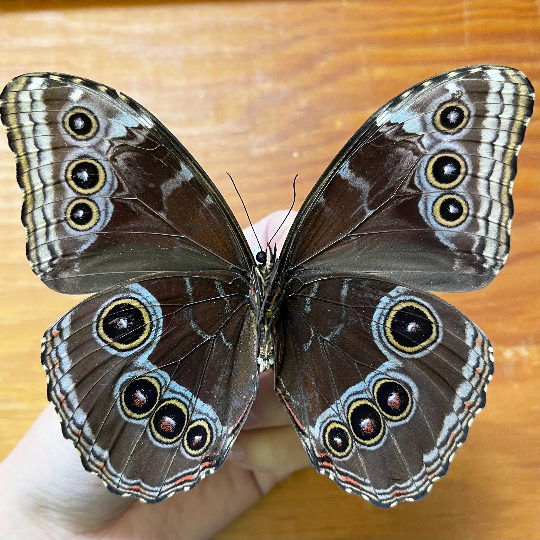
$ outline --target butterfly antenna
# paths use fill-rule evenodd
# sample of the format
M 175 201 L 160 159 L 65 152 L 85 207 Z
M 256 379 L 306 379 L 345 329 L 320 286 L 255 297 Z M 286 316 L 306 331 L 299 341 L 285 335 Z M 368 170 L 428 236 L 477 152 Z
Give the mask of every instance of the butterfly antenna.
M 274 234 L 268 242 L 269 245 L 289 216 L 293 209 L 295 203 L 296 197 L 296 192 L 295 185 L 298 174 L 294 177 L 293 182 L 293 201 L 291 206 L 285 217 L 278 228 Z
M 226 174 L 228 175 L 233 185 L 236 192 L 237 193 L 242 204 L 250 225 L 259 246 L 261 252 L 265 251 L 263 250 L 260 242 L 254 228 L 250 218 L 245 204 L 235 183 L 231 175 L 227 172 Z

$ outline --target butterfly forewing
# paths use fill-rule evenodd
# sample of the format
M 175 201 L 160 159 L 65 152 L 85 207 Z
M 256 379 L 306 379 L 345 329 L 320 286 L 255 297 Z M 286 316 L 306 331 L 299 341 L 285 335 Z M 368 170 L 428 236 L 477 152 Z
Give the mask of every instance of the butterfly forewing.
M 221 195 L 192 156 L 161 123 L 136 102 L 108 87 L 88 80 L 60 74 L 38 73 L 20 76 L 7 85 L 1 96 L 3 122 L 7 129 L 10 146 L 17 156 L 17 177 L 25 198 L 23 220 L 27 230 L 27 254 L 34 271 L 49 287 L 62 292 L 79 293 L 96 291 L 128 279 L 153 272 L 234 268 L 249 269 L 253 259 L 236 220 Z
M 466 291 L 486 286 L 504 265 L 509 249 L 509 230 L 513 209 L 511 197 L 512 184 L 517 170 L 516 159 L 532 111 L 534 94 L 529 81 L 521 72 L 500 66 L 471 66 L 437 76 L 411 88 L 392 100 L 371 117 L 342 150 L 320 179 L 297 216 L 284 248 L 281 263 L 284 274 L 312 270 L 322 274 L 340 272 L 355 275 L 374 274 L 429 290 Z

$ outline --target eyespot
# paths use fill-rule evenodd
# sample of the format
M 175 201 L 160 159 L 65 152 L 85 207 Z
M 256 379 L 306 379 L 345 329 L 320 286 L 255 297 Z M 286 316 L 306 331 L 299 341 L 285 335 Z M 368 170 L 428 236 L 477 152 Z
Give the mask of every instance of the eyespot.
M 426 168 L 426 175 L 430 184 L 437 188 L 448 189 L 457 186 L 463 179 L 467 173 L 467 167 L 463 158 L 457 154 L 452 152 L 444 152 L 431 157 Z
M 440 197 L 433 203 L 433 215 L 438 223 L 446 227 L 454 227 L 462 223 L 467 217 L 469 212 L 467 203 L 465 199 L 455 194 L 448 194 Z
M 151 427 L 151 431 L 155 439 L 160 442 L 166 444 L 173 444 L 179 440 L 185 428 L 187 421 L 187 408 L 183 403 L 175 399 L 170 399 L 162 403 L 155 411 L 150 422 Z
M 348 416 L 349 425 L 353 434 L 357 441 L 363 445 L 372 446 L 378 443 L 381 439 L 385 430 L 384 422 L 380 412 L 377 409 L 369 400 L 361 399 L 352 403 L 349 409 Z
M 87 158 L 74 160 L 66 169 L 66 179 L 71 188 L 79 193 L 87 195 L 95 193 L 101 189 L 105 182 L 105 172 L 103 167 L 98 161 Z
M 160 394 L 160 386 L 158 381 L 151 377 L 138 377 L 125 386 L 121 393 L 121 404 L 122 410 L 128 417 L 136 419 L 141 419 L 146 417 L 151 414 L 159 400 Z
M 66 211 L 66 221 L 70 227 L 78 231 L 86 231 L 95 226 L 99 219 L 100 215 L 99 209 L 96 203 L 89 199 L 84 199 L 76 199 L 69 204 Z
M 411 394 L 407 388 L 402 384 L 394 380 L 388 379 L 381 379 L 375 384 L 373 392 L 377 405 L 384 416 L 390 420 L 397 421 L 404 419 L 410 414 L 412 407 L 412 399 Z
M 468 109 L 462 102 L 453 100 L 446 102 L 440 105 L 434 115 L 433 120 L 435 127 L 440 131 L 446 134 L 455 134 L 464 128 L 468 121 L 470 114 Z
M 189 455 L 194 456 L 200 455 L 205 452 L 212 440 L 212 432 L 208 423 L 204 420 L 197 420 L 192 422 L 186 431 L 184 436 L 183 443 L 184 448 Z
M 417 353 L 426 349 L 438 339 L 438 326 L 435 317 L 427 307 L 419 302 L 406 300 L 398 303 L 390 310 L 384 324 L 384 329 L 386 337 L 389 343 L 400 352 L 411 354 Z
M 114 301 L 103 309 L 98 317 L 97 330 L 98 336 L 106 343 L 115 349 L 122 351 L 134 349 L 146 341 L 151 332 L 152 324 L 148 310 L 140 301 L 134 298 L 123 298 Z
M 87 140 L 93 137 L 96 133 L 99 127 L 99 124 L 96 116 L 92 112 L 87 109 L 78 107 L 70 110 L 66 113 L 63 119 L 63 124 L 66 131 L 72 136 L 78 140 Z
M 324 430 L 324 443 L 328 451 L 333 455 L 339 458 L 344 458 L 349 454 L 352 447 L 352 441 L 348 429 L 343 424 L 336 422 L 331 422 Z

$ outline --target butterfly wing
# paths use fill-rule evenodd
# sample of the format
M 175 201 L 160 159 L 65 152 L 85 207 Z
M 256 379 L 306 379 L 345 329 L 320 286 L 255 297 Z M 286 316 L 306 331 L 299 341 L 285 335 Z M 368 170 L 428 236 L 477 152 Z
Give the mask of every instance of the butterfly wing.
M 9 143 L 17 159 L 17 177 L 24 195 L 22 218 L 27 230 L 27 254 L 35 273 L 50 287 L 60 292 L 77 293 L 93 292 L 132 278 L 158 271 L 209 270 L 251 267 L 253 259 L 238 223 L 221 195 L 193 157 L 161 123 L 135 101 L 109 87 L 88 80 L 55 73 L 36 73 L 17 77 L 6 86 L 0 98 L 2 121 L 7 128 Z
M 45 334 L 42 347 L 42 362 L 48 374 L 48 395 L 58 411 L 65 437 L 75 444 L 85 468 L 97 474 L 113 493 L 133 495 L 147 502 L 157 502 L 179 491 L 188 489 L 221 466 L 249 411 L 258 389 L 258 370 L 255 358 L 256 337 L 254 317 L 245 293 L 246 286 L 233 271 L 154 275 L 113 288 L 87 299 L 58 320 Z
M 516 157 L 534 105 L 531 83 L 519 71 L 499 66 L 473 66 L 442 74 L 410 88 L 376 112 L 339 153 L 305 201 L 286 240 L 280 262 L 284 288 L 282 340 L 276 366 L 275 389 L 292 420 L 315 469 L 332 477 L 339 486 L 386 508 L 402 500 L 423 498 L 435 480 L 444 475 L 458 446 L 465 440 L 470 422 L 485 403 L 485 389 L 494 368 L 489 340 L 462 313 L 422 290 L 467 291 L 486 286 L 503 266 L 509 249 L 509 233 L 512 214 L 511 186 L 516 173 Z
M 531 84 L 520 71 L 500 66 L 472 66 L 439 75 L 414 86 L 389 102 L 373 115 L 345 146 L 327 169 L 302 206 L 283 249 L 281 261 L 282 271 L 289 274 L 307 271 L 322 273 L 342 272 L 351 275 L 376 275 L 429 290 L 452 291 L 469 291 L 487 285 L 504 265 L 509 249 L 509 231 L 513 210 L 511 192 L 517 169 L 516 159 L 532 111 L 534 94 Z
M 362 496 L 378 506 L 389 507 L 401 501 L 419 499 L 426 495 L 433 482 L 445 474 L 456 450 L 465 441 L 470 423 L 485 403 L 485 390 L 493 372 L 492 350 L 486 336 L 468 319 L 455 308 L 428 293 L 372 278 L 326 277 L 312 280 L 293 279 L 285 306 L 287 323 L 284 332 L 282 360 L 276 367 L 276 391 L 293 422 L 312 464 L 318 472 L 328 475 L 343 489 Z

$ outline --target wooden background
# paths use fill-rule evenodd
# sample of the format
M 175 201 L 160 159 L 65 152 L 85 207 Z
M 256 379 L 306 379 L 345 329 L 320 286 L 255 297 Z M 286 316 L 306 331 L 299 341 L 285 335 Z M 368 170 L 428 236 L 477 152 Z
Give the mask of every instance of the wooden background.
M 17 74 L 32 71 L 59 71 L 91 78 L 121 90 L 148 108 L 176 134 L 214 180 L 244 227 L 248 223 L 224 171 L 232 173 L 254 221 L 291 203 L 291 181 L 297 172 L 300 202 L 337 151 L 371 113 L 390 98 L 424 78 L 467 64 L 498 63 L 522 69 L 539 89 L 539 5 L 537 1 L 481 0 L 404 2 L 380 0 L 329 2 L 220 2 L 184 3 L 130 2 L 57 3 L 1 1 L 0 5 L 0 87 Z M 487 407 L 475 422 L 468 441 L 457 454 L 448 474 L 423 501 L 382 510 L 339 490 L 332 482 L 310 470 L 297 472 L 219 534 L 217 538 L 425 538 L 539 539 L 539 431 L 539 302 L 540 111 L 536 109 L 519 157 L 519 170 L 514 190 L 516 211 L 512 229 L 512 250 L 505 269 L 487 289 L 464 295 L 444 295 L 485 330 L 495 348 L 496 372 L 490 387 Z M 25 237 L 20 221 L 21 196 L 15 181 L 15 165 L 4 134 L 0 138 L 0 459 L 7 455 L 46 404 L 44 375 L 39 362 L 39 344 L 44 329 L 79 299 L 50 292 L 31 271 L 25 257 Z

